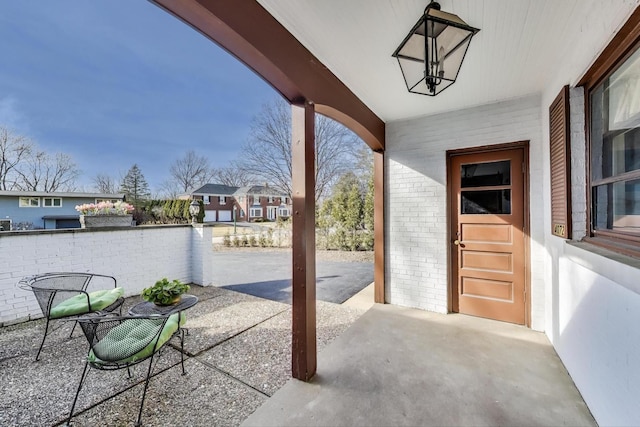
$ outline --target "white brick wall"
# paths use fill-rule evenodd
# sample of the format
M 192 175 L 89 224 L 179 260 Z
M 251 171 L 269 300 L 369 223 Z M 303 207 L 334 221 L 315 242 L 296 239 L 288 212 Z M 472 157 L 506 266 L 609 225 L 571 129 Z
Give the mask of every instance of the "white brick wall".
M 535 242 L 543 242 L 542 179 L 540 99 L 537 95 L 526 98 L 411 120 L 387 123 L 385 162 L 387 233 L 386 237 L 387 263 L 386 267 L 387 301 L 393 304 L 420 308 L 446 314 L 448 307 L 448 242 L 447 238 L 448 220 L 446 212 L 446 150 L 530 140 L 531 231 L 532 293 L 532 328 L 541 329 L 544 324 L 544 290 L 542 273 L 544 262 L 542 246 Z
M 587 210 L 586 197 L 586 149 L 585 116 L 584 92 L 582 88 L 572 88 L 570 91 L 570 127 L 571 149 L 571 196 L 572 218 L 572 239 L 578 241 L 585 237 L 587 231 L 586 214 Z
M 139 294 L 142 289 L 149 286 L 162 277 L 207 285 L 211 283 L 211 227 L 174 226 L 142 227 L 111 231 L 100 230 L 96 231 L 82 230 L 3 233 L 0 237 L 0 258 L 2 262 L 0 273 L 0 325 L 43 316 L 31 292 L 18 289 L 15 284 L 24 276 L 53 271 L 91 272 L 114 276 L 125 290 L 127 296 Z

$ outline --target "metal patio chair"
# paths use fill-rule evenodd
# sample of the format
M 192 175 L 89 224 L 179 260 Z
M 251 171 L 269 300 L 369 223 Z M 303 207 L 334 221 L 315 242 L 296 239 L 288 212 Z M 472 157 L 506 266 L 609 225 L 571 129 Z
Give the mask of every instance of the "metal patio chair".
M 75 317 L 98 310 L 109 311 L 121 310 L 124 301 L 122 288 L 117 287 L 117 282 L 115 277 L 91 273 L 63 272 L 53 272 L 24 277 L 18 283 L 18 287 L 25 290 L 29 290 L 33 292 L 46 320 L 44 335 L 35 359 L 38 360 L 48 334 L 51 321 L 60 319 L 71 320 Z M 113 284 L 112 288 L 105 289 L 89 292 L 88 287 L 94 281 L 104 281 L 108 284 Z M 76 325 L 75 322 L 69 337 L 73 334 Z
M 180 338 L 182 374 L 185 375 L 184 360 L 184 331 L 181 327 L 185 320 L 184 313 L 161 315 L 131 316 L 122 316 L 112 313 L 96 312 L 78 319 L 85 336 L 90 344 L 90 348 L 74 400 L 67 421 L 68 426 L 71 420 L 79 394 L 91 368 L 106 371 L 118 370 L 126 368 L 131 379 L 130 367 L 148 360 L 149 364 L 137 420 L 136 426 L 140 426 L 143 407 L 155 357 L 167 342 L 175 335 Z

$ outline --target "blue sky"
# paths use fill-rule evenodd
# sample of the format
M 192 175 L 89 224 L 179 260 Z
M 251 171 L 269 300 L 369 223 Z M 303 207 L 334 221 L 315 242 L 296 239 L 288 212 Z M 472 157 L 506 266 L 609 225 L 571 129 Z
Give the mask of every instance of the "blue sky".
M 251 120 L 263 104 L 279 96 L 272 88 L 250 70 L 216 45 L 177 19 L 145 0 L 92 0 L 20 1 L 0 0 L 0 124 L 31 138 L 48 153 L 63 152 L 71 155 L 83 174 L 79 183 L 89 189 L 92 177 L 100 173 L 118 178 L 137 162 L 154 192 L 168 176 L 169 165 L 189 150 L 208 157 L 213 167 L 221 167 L 237 157 L 239 147 L 247 138 Z

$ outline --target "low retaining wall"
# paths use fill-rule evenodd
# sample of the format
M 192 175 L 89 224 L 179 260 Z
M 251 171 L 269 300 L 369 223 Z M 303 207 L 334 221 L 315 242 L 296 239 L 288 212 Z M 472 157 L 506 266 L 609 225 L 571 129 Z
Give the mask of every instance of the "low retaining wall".
M 210 227 L 201 225 L 179 225 L 173 226 L 132 227 L 101 229 L 50 230 L 9 232 L 0 232 L 0 326 L 42 317 L 40 309 L 32 293 L 18 288 L 16 284 L 22 277 L 41 273 L 66 271 L 99 273 L 116 277 L 118 284 L 125 289 L 125 296 L 136 295 L 162 277 L 206 286 L 211 283 L 211 271 L 212 233 Z

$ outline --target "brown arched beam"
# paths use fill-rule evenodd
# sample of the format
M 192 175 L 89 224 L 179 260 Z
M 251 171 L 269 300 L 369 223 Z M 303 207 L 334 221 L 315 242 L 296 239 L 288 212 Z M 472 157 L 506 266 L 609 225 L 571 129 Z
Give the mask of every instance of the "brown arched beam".
M 372 150 L 382 152 L 385 146 L 385 123 L 374 113 L 346 86 L 255 0 L 151 0 L 151 1 L 202 33 L 253 70 L 293 104 L 305 100 L 314 102 L 316 111 L 341 123 L 356 133 Z

